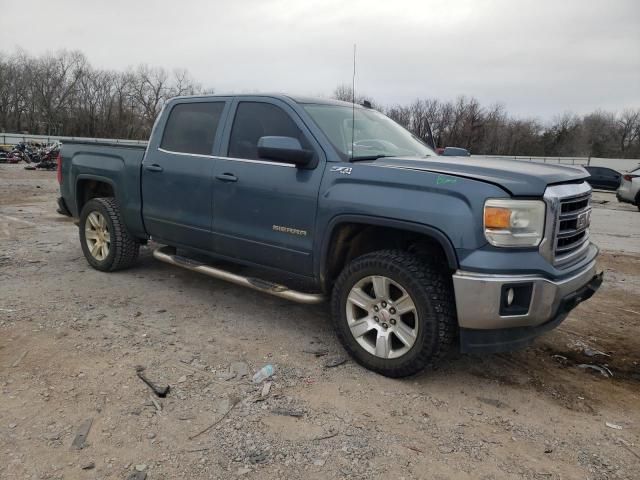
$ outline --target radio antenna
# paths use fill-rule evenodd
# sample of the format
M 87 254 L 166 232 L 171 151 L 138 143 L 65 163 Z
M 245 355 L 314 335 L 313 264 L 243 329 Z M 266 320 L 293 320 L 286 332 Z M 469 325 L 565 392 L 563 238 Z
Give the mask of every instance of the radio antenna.
M 355 121 L 355 87 L 356 65 L 356 45 L 354 42 L 353 49 L 353 65 L 352 88 L 352 128 L 351 157 L 351 161 L 353 161 L 354 155 L 354 143 Z

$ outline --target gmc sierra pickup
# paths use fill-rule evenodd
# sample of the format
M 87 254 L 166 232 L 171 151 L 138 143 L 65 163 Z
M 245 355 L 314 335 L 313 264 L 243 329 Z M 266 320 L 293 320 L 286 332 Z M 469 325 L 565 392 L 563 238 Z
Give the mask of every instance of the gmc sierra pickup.
M 150 239 L 159 244 L 153 255 L 159 260 L 274 295 L 303 303 L 319 303 L 330 297 L 333 322 L 340 341 L 357 362 L 381 374 L 396 377 L 410 375 L 424 368 L 457 342 L 462 352 L 499 352 L 525 347 L 538 335 L 558 325 L 576 305 L 592 296 L 603 280 L 596 270 L 597 247 L 589 239 L 591 191 L 583 168 L 499 160 L 439 156 L 416 137 L 376 110 L 337 101 L 274 95 L 180 97 L 169 101 L 158 118 L 147 146 L 73 142 L 64 143 L 59 161 L 59 211 L 79 219 L 80 245 L 89 264 L 100 271 L 113 271 L 133 265 L 141 245 Z M 266 275 L 244 275 L 220 266 L 220 259 L 262 272 Z M 291 282 L 274 282 L 267 279 L 271 274 L 285 275 Z

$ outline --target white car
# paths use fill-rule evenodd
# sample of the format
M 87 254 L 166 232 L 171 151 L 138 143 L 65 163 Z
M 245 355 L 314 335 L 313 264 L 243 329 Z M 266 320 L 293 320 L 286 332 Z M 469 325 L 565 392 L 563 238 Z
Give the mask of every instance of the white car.
M 640 165 L 639 167 L 623 175 L 621 184 L 616 193 L 618 201 L 632 204 L 637 206 L 640 211 Z

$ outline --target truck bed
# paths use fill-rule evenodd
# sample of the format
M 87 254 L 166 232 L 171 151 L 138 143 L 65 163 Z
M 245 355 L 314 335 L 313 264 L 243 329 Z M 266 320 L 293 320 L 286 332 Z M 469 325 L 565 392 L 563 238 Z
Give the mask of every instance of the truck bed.
M 142 221 L 141 212 L 142 207 L 140 190 L 141 174 L 141 167 L 147 145 L 105 141 L 70 141 L 64 143 L 62 149 L 62 177 L 61 190 L 63 198 L 73 200 L 68 202 L 67 206 L 72 216 L 79 218 L 81 207 L 87 199 L 82 197 L 82 185 L 86 182 L 98 181 L 107 183 L 111 186 L 119 202 L 124 221 L 133 234 L 145 236 L 144 226 Z

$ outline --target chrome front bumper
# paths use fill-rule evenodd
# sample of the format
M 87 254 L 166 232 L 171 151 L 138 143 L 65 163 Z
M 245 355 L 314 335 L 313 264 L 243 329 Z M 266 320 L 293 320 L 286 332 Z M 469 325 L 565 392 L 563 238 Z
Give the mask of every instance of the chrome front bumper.
M 458 270 L 453 276 L 458 322 L 461 328 L 482 330 L 511 328 L 516 327 L 534 327 L 544 324 L 556 316 L 564 299 L 589 284 L 596 275 L 596 261 L 594 260 L 579 272 L 568 278 L 558 281 L 552 281 L 536 275 L 495 275 L 467 272 Z M 524 314 L 514 315 L 500 315 L 501 299 L 503 295 L 503 286 L 507 285 L 532 283 L 532 292 L 528 311 Z

